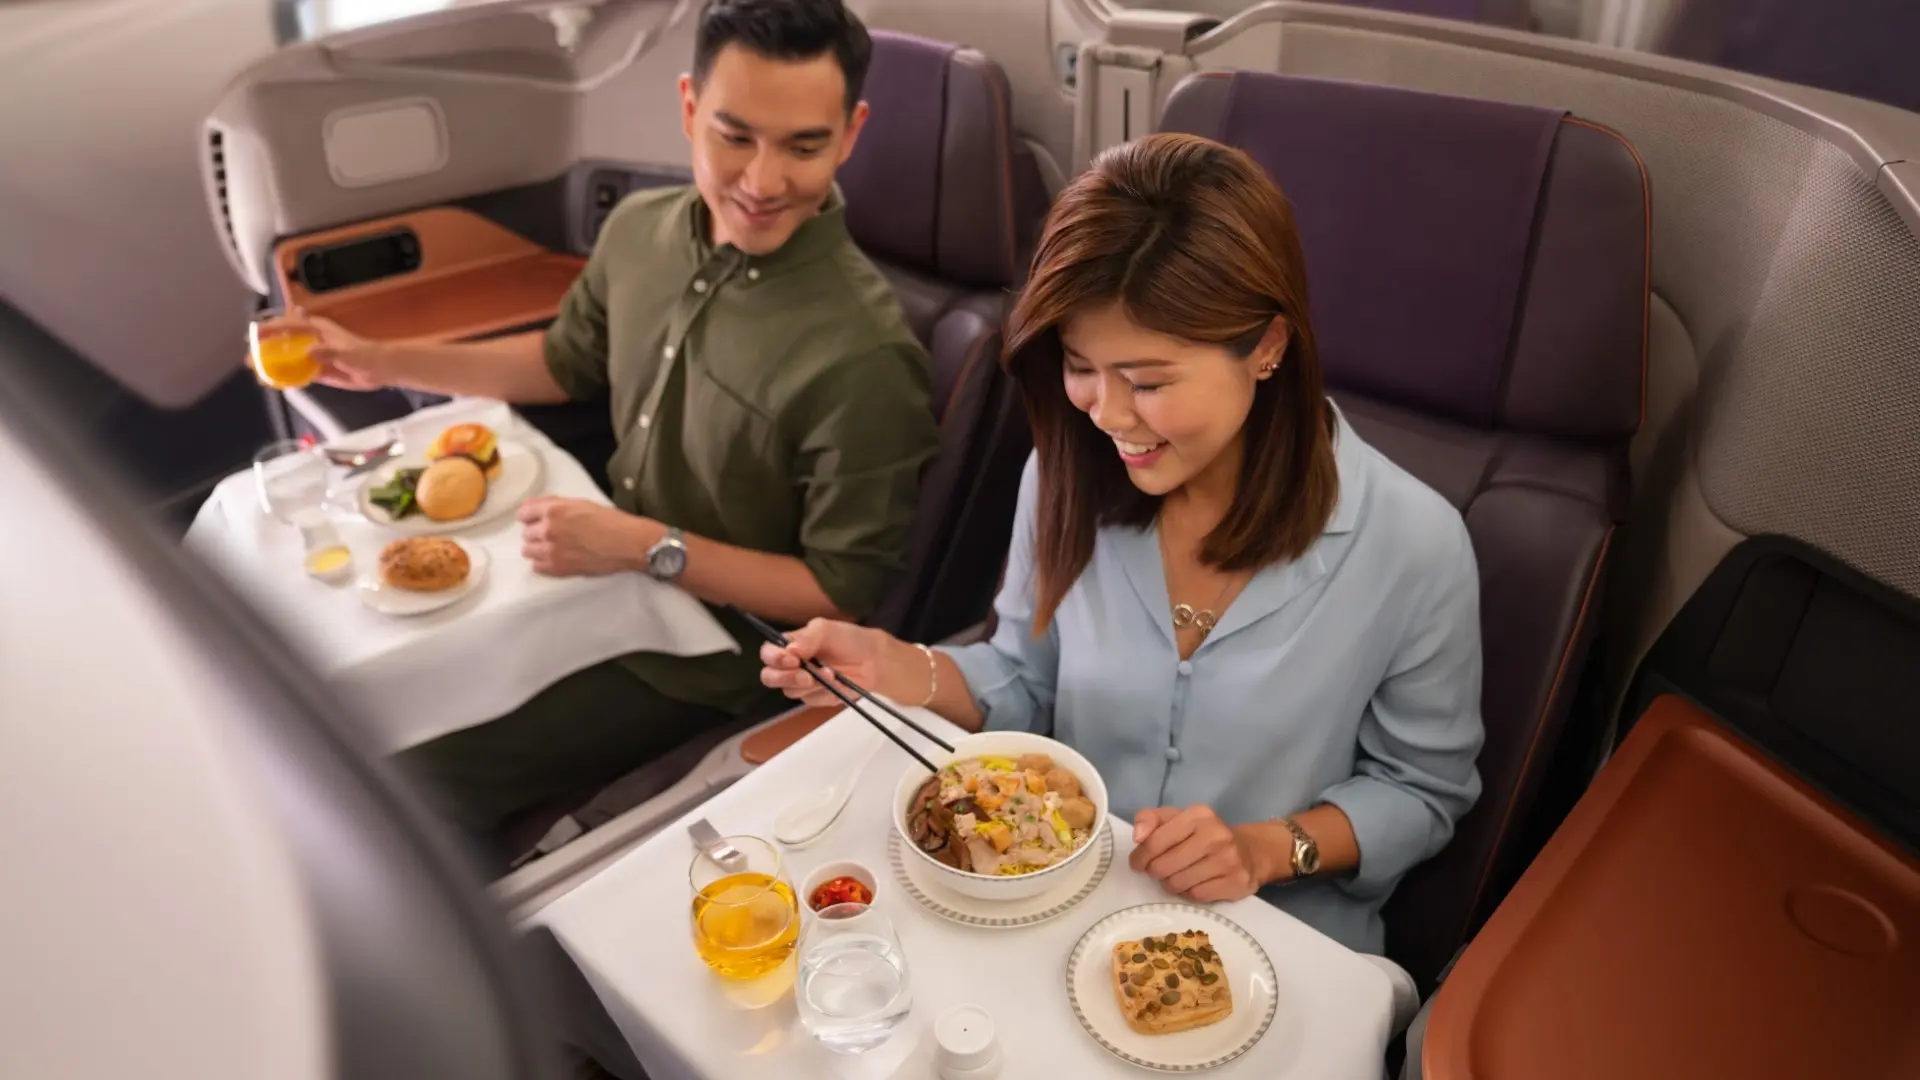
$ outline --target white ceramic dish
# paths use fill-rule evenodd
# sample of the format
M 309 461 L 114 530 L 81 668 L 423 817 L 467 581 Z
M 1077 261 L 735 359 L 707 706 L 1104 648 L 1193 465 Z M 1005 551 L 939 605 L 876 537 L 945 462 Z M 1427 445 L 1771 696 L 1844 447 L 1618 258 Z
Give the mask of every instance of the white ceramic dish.
M 840 877 L 849 877 L 863 884 L 873 898 L 872 904 L 878 905 L 880 894 L 877 876 L 861 863 L 850 861 L 837 861 L 824 864 L 817 868 L 802 882 L 799 898 L 800 902 L 808 911 L 812 911 L 811 897 L 818 888 L 827 882 Z
M 1066 972 L 1066 988 L 1073 1011 L 1084 1029 L 1107 1051 L 1132 1064 L 1159 1072 L 1193 1073 L 1216 1068 L 1242 1056 L 1268 1034 L 1278 1013 L 1277 976 L 1267 952 L 1244 929 L 1211 909 L 1183 903 L 1155 903 L 1124 909 L 1099 920 L 1086 932 L 1070 954 Z M 1148 1035 L 1133 1031 L 1122 1015 L 1112 979 L 1112 949 L 1119 941 L 1189 931 L 1205 931 L 1233 988 L 1233 1012 L 1228 1018 L 1209 1026 L 1172 1034 Z
M 460 586 L 437 592 L 415 592 L 387 586 L 380 581 L 376 570 L 370 570 L 361 576 L 358 583 L 358 592 L 363 603 L 379 613 L 395 616 L 412 616 L 424 614 L 450 606 L 469 596 L 484 583 L 491 559 L 484 548 L 469 542 L 453 539 L 467 553 L 470 563 L 470 574 Z
M 474 514 L 454 521 L 437 522 L 417 512 L 397 521 L 371 501 L 371 492 L 389 482 L 401 468 L 423 468 L 427 463 L 424 453 L 409 453 L 376 468 L 365 478 L 354 497 L 357 510 L 367 521 L 401 535 L 444 535 L 492 523 L 513 514 L 526 499 L 538 493 L 545 469 L 540 454 L 527 444 L 501 438 L 497 443 L 501 461 L 501 475 L 490 481 L 486 497 Z
M 912 842 L 907 823 L 907 807 L 929 776 L 917 762 L 906 770 L 898 784 L 893 804 L 893 825 L 910 858 L 932 871 L 935 880 L 946 888 L 972 898 L 991 901 L 1021 901 L 1046 893 L 1060 884 L 1060 880 L 1083 866 L 1108 826 L 1109 800 L 1104 781 L 1086 758 L 1054 739 L 1025 732 L 999 731 L 966 735 L 955 742 L 955 752 L 936 751 L 926 756 L 937 768 L 964 758 L 991 756 L 1018 757 L 1025 754 L 1046 754 L 1076 775 L 1086 796 L 1095 803 L 1095 831 L 1091 840 L 1065 859 L 1041 871 L 1014 876 L 989 876 L 959 870 L 944 864 Z
M 1075 908 L 1093 894 L 1109 872 L 1114 856 L 1113 835 L 1111 830 L 1103 830 L 1088 846 L 1100 848 L 1097 854 L 1056 879 L 1053 887 L 1035 896 L 1015 901 L 989 901 L 963 895 L 938 882 L 922 862 L 905 854 L 911 843 L 896 833 L 888 837 L 889 864 L 893 872 L 893 883 L 909 898 L 934 915 L 951 922 L 982 929 L 1018 929 L 1050 921 Z

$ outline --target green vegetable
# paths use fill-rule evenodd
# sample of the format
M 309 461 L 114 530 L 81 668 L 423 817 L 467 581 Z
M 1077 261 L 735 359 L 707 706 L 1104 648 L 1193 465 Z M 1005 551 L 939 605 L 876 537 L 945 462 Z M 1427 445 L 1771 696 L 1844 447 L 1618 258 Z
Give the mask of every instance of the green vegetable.
M 396 471 L 389 482 L 369 491 L 369 501 L 387 511 L 392 519 L 399 520 L 419 511 L 415 498 L 417 483 L 425 470 L 421 468 L 405 468 Z

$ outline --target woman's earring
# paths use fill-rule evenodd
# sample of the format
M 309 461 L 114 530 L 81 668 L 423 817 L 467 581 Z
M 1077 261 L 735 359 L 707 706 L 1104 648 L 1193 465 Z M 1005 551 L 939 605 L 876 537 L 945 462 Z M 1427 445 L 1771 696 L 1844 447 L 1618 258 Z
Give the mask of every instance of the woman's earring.
M 1267 362 L 1258 368 L 1258 373 L 1263 377 L 1271 375 L 1277 368 L 1277 363 L 1273 362 Z

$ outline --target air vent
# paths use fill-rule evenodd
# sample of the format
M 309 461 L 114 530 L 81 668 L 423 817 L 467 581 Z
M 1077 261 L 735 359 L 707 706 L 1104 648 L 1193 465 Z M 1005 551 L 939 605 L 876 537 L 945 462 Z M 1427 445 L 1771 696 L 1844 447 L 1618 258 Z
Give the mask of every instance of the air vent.
M 208 181 L 214 194 L 218 224 L 229 248 L 237 259 L 240 254 L 233 226 L 229 200 L 228 177 L 224 133 L 219 128 L 209 126 L 207 135 Z

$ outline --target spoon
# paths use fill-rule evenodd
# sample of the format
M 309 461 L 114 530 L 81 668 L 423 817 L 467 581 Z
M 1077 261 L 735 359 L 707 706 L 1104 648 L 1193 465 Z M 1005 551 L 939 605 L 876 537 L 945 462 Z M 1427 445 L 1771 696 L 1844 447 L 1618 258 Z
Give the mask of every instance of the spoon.
M 776 817 L 773 828 L 775 839 L 784 846 L 795 849 L 803 847 L 817 840 L 833 826 L 850 801 L 855 786 L 873 758 L 885 744 L 876 742 L 858 767 L 840 781 L 789 806 Z

